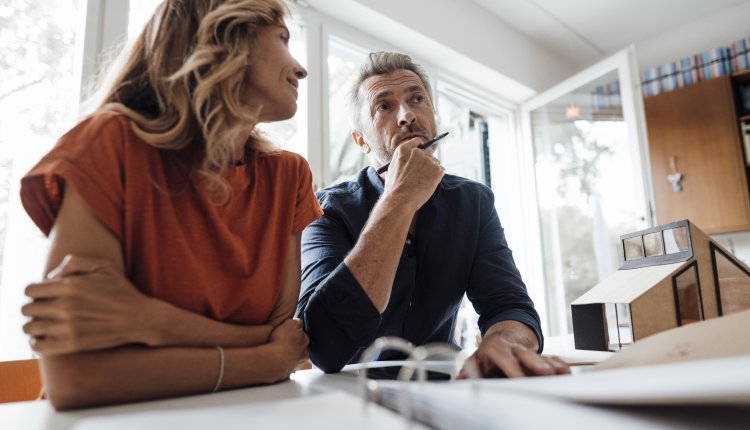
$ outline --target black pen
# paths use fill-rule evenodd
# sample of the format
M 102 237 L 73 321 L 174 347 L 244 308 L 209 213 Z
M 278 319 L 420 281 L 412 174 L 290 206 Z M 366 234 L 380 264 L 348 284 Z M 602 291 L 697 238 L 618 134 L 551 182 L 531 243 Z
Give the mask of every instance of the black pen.
M 425 149 L 429 147 L 435 143 L 449 134 L 449 132 L 445 132 L 419 145 L 417 148 L 421 149 Z M 377 169 L 377 174 L 381 174 L 387 171 L 389 167 L 390 162 Z

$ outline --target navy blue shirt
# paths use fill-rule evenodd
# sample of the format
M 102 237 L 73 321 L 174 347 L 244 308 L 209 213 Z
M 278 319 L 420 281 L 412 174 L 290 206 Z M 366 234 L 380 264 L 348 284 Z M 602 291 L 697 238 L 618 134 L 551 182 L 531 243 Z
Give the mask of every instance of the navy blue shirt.
M 492 191 L 479 183 L 446 174 L 432 196 L 419 212 L 415 233 L 404 246 L 388 304 L 381 316 L 344 262 L 345 257 L 355 245 L 372 209 L 383 192 L 383 182 L 372 167 L 359 171 L 355 180 L 338 184 L 316 193 L 325 215 L 308 226 L 302 233 L 302 286 L 297 311 L 310 338 L 310 357 L 313 363 L 326 372 L 338 372 L 344 365 L 356 361 L 362 351 L 380 336 L 399 336 L 417 345 L 435 342 L 455 344 L 453 335 L 459 307 L 465 292 L 479 315 L 479 326 L 482 334 L 500 320 L 517 320 L 529 326 L 537 335 L 541 352 L 543 342 L 539 318 L 514 262 L 496 211 Z

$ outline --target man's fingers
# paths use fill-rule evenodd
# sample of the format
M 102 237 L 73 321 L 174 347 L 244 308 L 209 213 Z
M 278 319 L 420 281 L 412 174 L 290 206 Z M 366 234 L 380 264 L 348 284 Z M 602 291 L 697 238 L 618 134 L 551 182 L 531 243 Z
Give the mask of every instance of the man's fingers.
M 549 356 L 548 359 L 550 363 L 554 368 L 556 374 L 570 374 L 571 372 L 569 365 L 563 361 L 563 360 L 556 356 Z
M 523 367 L 527 370 L 527 374 L 532 375 L 552 375 L 556 373 L 555 368 L 547 358 L 537 354 L 530 350 L 518 347 L 514 349 L 514 353 Z
M 486 358 L 499 369 L 502 374 L 509 378 L 523 377 L 525 374 L 519 362 L 511 348 L 505 347 L 499 347 L 493 344 L 489 346 L 485 352 Z M 491 365 L 489 369 L 481 369 L 483 377 L 491 376 Z

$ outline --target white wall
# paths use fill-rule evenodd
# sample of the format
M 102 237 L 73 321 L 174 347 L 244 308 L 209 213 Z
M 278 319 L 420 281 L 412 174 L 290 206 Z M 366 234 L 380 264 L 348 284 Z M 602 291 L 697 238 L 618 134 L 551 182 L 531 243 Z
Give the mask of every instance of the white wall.
M 572 74 L 574 67 L 555 53 L 546 49 L 499 20 L 474 2 L 450 0 L 306 0 L 310 5 L 319 11 L 409 52 L 416 53 L 421 57 L 457 76 L 462 76 L 514 102 L 520 102 Z
M 638 62 L 641 70 L 672 62 L 686 56 L 692 55 L 705 50 L 717 47 L 728 46 L 733 42 L 745 37 L 750 37 L 750 1 L 709 16 L 688 24 L 668 30 L 657 36 L 636 43 Z

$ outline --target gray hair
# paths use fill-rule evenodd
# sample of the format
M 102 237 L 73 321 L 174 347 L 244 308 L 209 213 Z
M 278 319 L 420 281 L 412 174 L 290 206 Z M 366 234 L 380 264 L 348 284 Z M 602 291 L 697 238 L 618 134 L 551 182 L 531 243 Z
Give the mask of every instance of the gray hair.
M 350 91 L 348 103 L 351 126 L 356 130 L 361 130 L 361 114 L 363 101 L 360 92 L 360 88 L 364 81 L 373 76 L 384 75 L 400 70 L 407 70 L 413 72 L 420 79 L 428 94 L 431 103 L 433 103 L 433 95 L 429 79 L 427 74 L 422 66 L 413 62 L 410 56 L 401 53 L 381 51 L 370 53 L 367 61 L 361 68 L 358 76 Z

